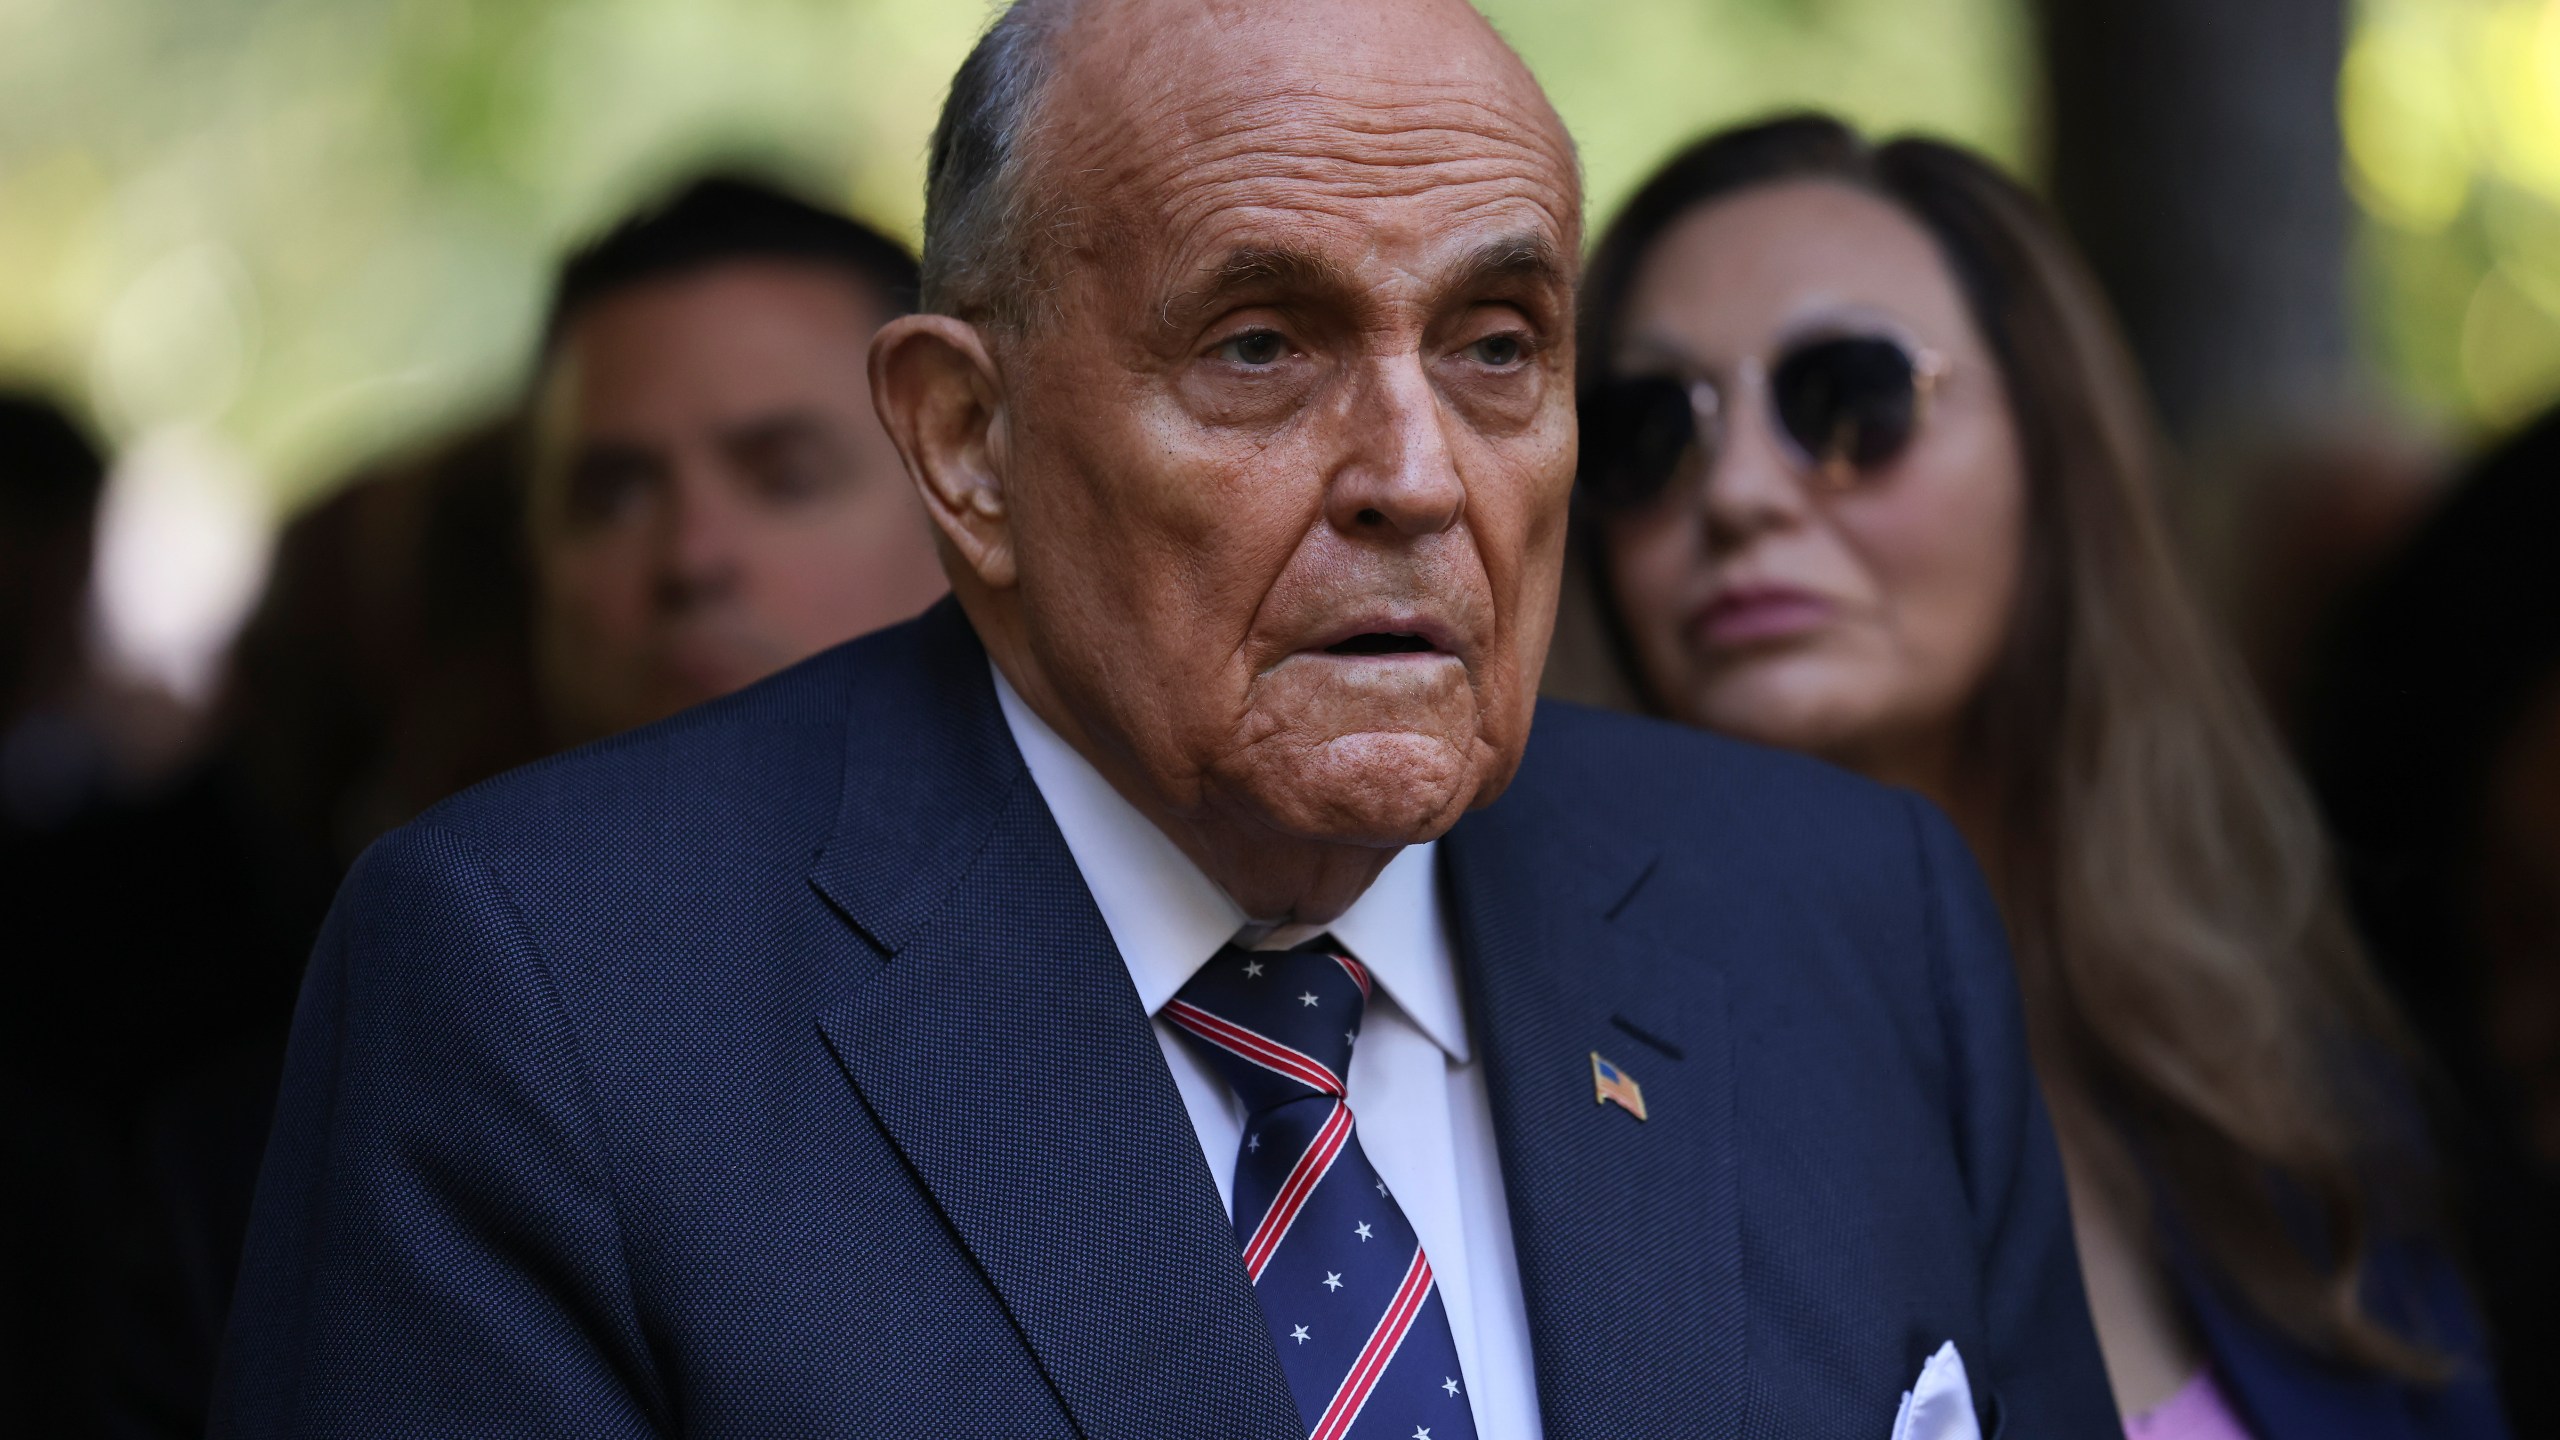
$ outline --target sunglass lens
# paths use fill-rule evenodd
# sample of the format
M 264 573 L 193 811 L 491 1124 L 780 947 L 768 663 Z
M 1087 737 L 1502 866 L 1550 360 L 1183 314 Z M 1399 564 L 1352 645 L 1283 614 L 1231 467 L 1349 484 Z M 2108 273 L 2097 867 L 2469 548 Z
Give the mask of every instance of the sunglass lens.
M 1581 482 L 1589 497 L 1603 506 L 1622 507 L 1645 503 L 1656 497 L 1677 470 L 1683 454 L 1697 438 L 1696 420 L 1686 385 L 1669 376 L 1648 376 L 1610 381 L 1585 396 L 1580 409 Z
M 1897 456 L 1909 442 L 1919 420 L 1918 379 L 1910 352 L 1889 339 L 1846 337 L 1813 342 L 1784 356 L 1770 375 L 1775 408 L 1787 433 L 1821 469 L 1863 471 L 1879 467 Z

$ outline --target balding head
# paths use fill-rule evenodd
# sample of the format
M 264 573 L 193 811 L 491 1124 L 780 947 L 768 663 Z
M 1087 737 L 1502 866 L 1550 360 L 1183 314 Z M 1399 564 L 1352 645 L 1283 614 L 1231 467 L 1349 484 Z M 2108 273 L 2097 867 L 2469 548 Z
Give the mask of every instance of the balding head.
M 1423 0 L 1419 3 L 1182 3 L 1178 0 L 1015 0 L 981 38 L 955 76 L 928 154 L 923 300 L 926 310 L 1017 327 L 1041 311 L 1057 251 L 1103 238 L 1108 228 L 1084 225 L 1059 163 L 1087 125 L 1053 123 L 1091 119 L 1125 145 L 1145 146 L 1149 126 L 1236 95 L 1268 103 L 1295 87 L 1310 95 L 1403 78 L 1429 86 L 1476 90 L 1486 121 L 1532 135 L 1563 164 L 1579 220 L 1578 183 L 1569 138 L 1528 71 L 1480 14 L 1462 0 Z M 1362 52 L 1386 57 L 1393 63 L 1356 74 L 1345 62 Z M 1048 103 L 1063 72 L 1074 97 L 1053 107 Z
M 1572 313 L 1580 202 L 1569 141 L 1526 69 L 1474 11 L 1456 0 L 1033 0 L 1001 21 L 964 68 L 936 139 L 925 266 L 929 313 L 892 323 L 873 348 L 873 393 L 943 534 L 946 571 L 997 666 L 1035 709 L 1255 917 L 1325 921 L 1351 901 L 1400 845 L 1432 838 L 1506 785 L 1524 745 L 1552 619 L 1573 460 Z

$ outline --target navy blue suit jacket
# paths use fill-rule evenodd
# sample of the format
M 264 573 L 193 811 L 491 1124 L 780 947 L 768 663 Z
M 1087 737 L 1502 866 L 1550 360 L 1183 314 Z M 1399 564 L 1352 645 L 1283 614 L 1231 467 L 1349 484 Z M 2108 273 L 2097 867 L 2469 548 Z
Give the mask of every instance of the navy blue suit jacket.
M 1203 1155 L 1115 946 L 1000 718 L 982 650 L 949 603 L 720 703 L 502 778 L 447 803 L 374 847 L 345 885 L 307 977 L 218 1386 L 216 1436 L 1303 1436 Z M 1549 1437 L 1884 1437 L 1925 1356 L 1952 1338 L 1967 1361 L 1990 1435 L 2108 1437 L 2116 1427 L 2080 1286 L 2057 1159 L 2032 1081 L 1999 925 L 1958 837 L 1922 804 L 1814 764 L 1648 722 L 1547 705 L 1511 791 L 1450 832 L 1442 873 L 1492 1104 Z M 1638 1078 L 1652 1118 L 1594 1104 L 1592 1050 Z

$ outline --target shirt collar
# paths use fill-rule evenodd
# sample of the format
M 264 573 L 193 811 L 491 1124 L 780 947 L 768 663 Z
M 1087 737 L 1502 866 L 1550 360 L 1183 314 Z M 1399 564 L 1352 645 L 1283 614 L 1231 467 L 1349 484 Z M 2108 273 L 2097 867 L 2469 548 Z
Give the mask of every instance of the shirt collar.
M 1151 1017 L 1223 946 L 1248 925 L 1250 917 L 1022 700 L 1000 671 L 990 666 L 1004 720 L 1118 948 L 1142 1003 Z M 1325 928 L 1358 958 L 1410 1019 L 1458 1064 L 1470 1057 L 1453 955 L 1442 916 L 1432 842 L 1404 848 L 1346 912 Z

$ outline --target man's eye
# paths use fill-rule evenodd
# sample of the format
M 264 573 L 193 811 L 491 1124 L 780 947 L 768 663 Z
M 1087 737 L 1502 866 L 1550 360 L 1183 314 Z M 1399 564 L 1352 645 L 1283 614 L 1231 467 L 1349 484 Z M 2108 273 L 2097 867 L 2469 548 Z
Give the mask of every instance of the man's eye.
M 1510 368 L 1524 359 L 1527 352 L 1525 342 L 1517 334 L 1496 334 L 1481 339 L 1468 346 L 1464 353 L 1478 363 L 1495 368 Z
M 1214 353 L 1222 360 L 1253 367 L 1262 367 L 1276 364 L 1287 352 L 1286 342 L 1276 331 L 1254 330 L 1234 337 L 1221 344 Z
M 589 528 L 614 523 L 635 509 L 647 496 L 655 476 L 646 465 L 587 462 L 573 469 L 566 487 L 565 508 L 572 523 Z

